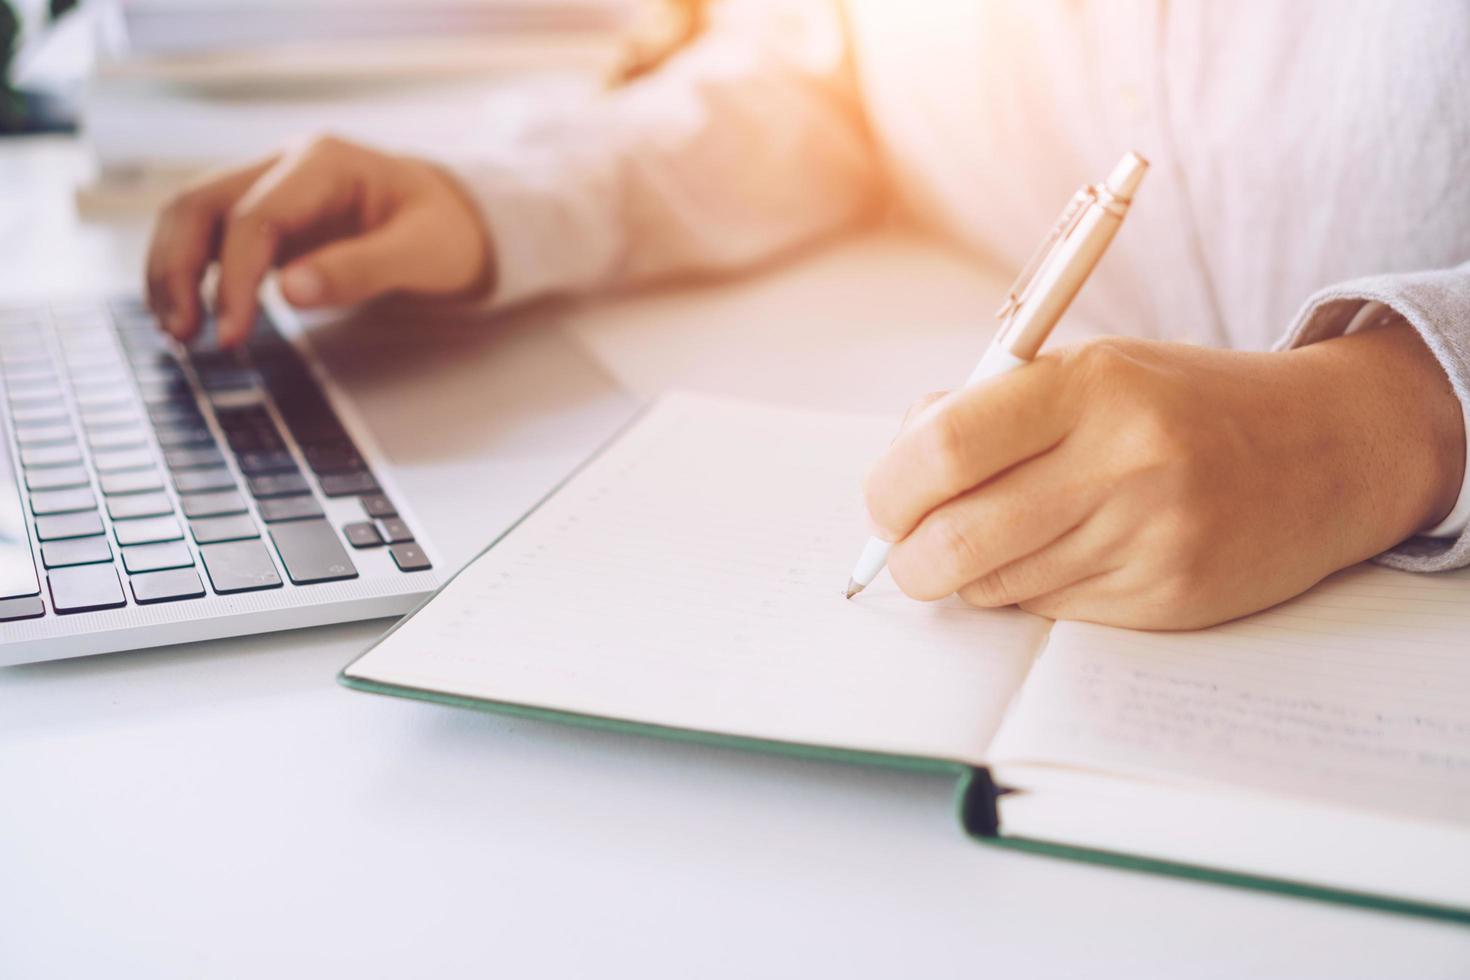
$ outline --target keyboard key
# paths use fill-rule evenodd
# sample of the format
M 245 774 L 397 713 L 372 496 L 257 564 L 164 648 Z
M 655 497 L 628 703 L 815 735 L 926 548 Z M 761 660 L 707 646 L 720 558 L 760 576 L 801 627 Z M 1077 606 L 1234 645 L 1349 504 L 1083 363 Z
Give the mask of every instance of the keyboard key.
M 75 443 L 75 434 L 70 424 L 64 423 L 36 424 L 23 424 L 17 422 L 13 430 L 17 444 L 24 447 Z
M 25 480 L 28 489 L 34 491 L 60 489 L 69 487 L 86 486 L 90 484 L 90 477 L 86 469 L 80 466 L 73 466 L 26 471 Z
M 211 404 L 216 410 L 263 404 L 265 399 L 265 392 L 261 388 L 222 389 L 207 392 L 207 396 Z
M 11 390 L 25 390 L 37 386 L 53 387 L 58 384 L 58 380 L 49 363 L 33 363 L 29 366 L 8 368 L 6 372 L 7 387 Z
M 182 424 L 155 424 L 155 433 L 160 445 L 166 449 L 188 446 L 205 445 L 214 445 L 213 437 L 207 428 L 201 424 Z
M 13 331 L 0 329 L 0 365 L 7 370 L 24 370 L 51 365 L 52 360 L 43 335 L 40 331 Z
M 244 498 L 235 490 L 225 490 L 181 495 L 180 500 L 185 516 L 190 519 L 221 516 L 233 514 L 245 513 L 247 509 Z
M 308 377 L 301 377 L 287 390 L 279 390 L 273 385 L 272 389 L 288 428 L 302 446 L 311 446 L 346 440 L 347 436 L 327 402 L 315 388 L 315 382 Z
M 152 449 L 140 448 L 97 453 L 93 454 L 93 463 L 99 473 L 106 473 L 150 468 L 155 464 Z
M 405 522 L 399 518 L 384 518 L 376 523 L 382 539 L 390 544 L 408 542 L 414 540 L 414 536 Z
M 240 352 L 236 349 L 226 349 L 215 347 L 200 347 L 190 351 L 191 359 L 197 372 L 202 376 L 217 371 L 226 371 L 240 368 L 243 364 Z
M 247 478 L 253 496 L 260 498 L 285 496 L 308 493 L 310 488 L 304 477 L 298 472 L 251 476 Z
M 70 489 L 33 492 L 30 496 L 31 509 L 33 514 L 40 516 L 90 510 L 95 510 L 97 506 L 95 495 L 89 487 L 79 487 Z
M 8 389 L 8 396 L 11 405 L 15 407 L 31 407 L 64 403 L 64 393 L 58 385 L 33 385 Z
M 381 494 L 362 496 L 360 503 L 366 515 L 371 518 L 397 517 L 396 508 L 387 497 Z
M 175 364 L 157 361 L 155 351 L 153 356 L 145 354 L 133 360 L 133 375 L 140 385 L 148 386 L 178 384 L 187 384 L 183 370 Z
M 92 564 L 52 570 L 48 575 L 53 607 L 60 614 L 76 613 L 124 606 L 126 601 L 116 570 L 112 564 Z
M 0 599 L 0 622 L 36 618 L 44 615 L 45 608 L 43 601 L 39 597 Z
M 76 301 L 53 302 L 50 306 L 56 330 L 66 335 L 100 333 L 104 341 L 108 340 L 111 324 L 106 312 L 93 302 Z
M 34 329 L 23 329 L 9 330 L 0 325 L 0 367 L 7 371 L 25 371 L 48 368 L 53 363 L 42 332 Z
M 137 411 L 130 407 L 122 409 L 104 409 L 81 413 L 82 426 L 90 432 L 99 432 L 112 429 L 129 428 L 140 425 L 142 421 Z
M 171 403 L 147 406 L 147 413 L 155 426 L 203 426 L 203 419 L 201 414 L 194 405 L 179 405 Z
M 269 532 L 292 582 L 297 585 L 357 577 L 358 573 L 332 526 L 324 520 L 308 520 L 271 525 Z
M 244 406 L 233 406 L 219 409 L 215 414 L 220 426 L 228 432 L 248 429 L 261 426 L 274 428 L 273 419 L 269 412 L 262 404 Z
M 231 448 L 235 453 L 278 451 L 284 449 L 285 444 L 273 426 L 267 427 L 263 426 L 250 428 L 227 430 L 226 437 Z
M 177 519 L 173 515 L 116 522 L 113 526 L 114 535 L 119 545 L 126 546 L 177 540 L 183 538 L 183 531 Z
M 110 497 L 105 500 L 109 515 L 114 521 L 166 515 L 173 513 L 173 506 L 169 497 L 162 491 Z
M 205 591 L 197 571 L 191 568 L 185 568 L 134 575 L 129 580 L 136 601 L 140 604 L 174 601 L 205 596 Z
M 355 472 L 323 475 L 319 478 L 322 492 L 329 497 L 370 494 L 376 493 L 381 489 L 371 473 L 366 471 Z
M 94 511 L 35 518 L 35 527 L 38 540 L 44 541 L 83 537 L 103 534 L 103 527 L 100 515 Z
M 12 420 L 17 426 L 24 425 L 46 425 L 67 422 L 69 418 L 64 403 L 14 409 L 10 412 Z
M 238 453 L 237 461 L 244 474 L 251 475 L 296 471 L 296 462 L 289 452 L 284 450 L 271 450 L 267 451 L 253 451 Z
M 65 356 L 67 372 L 75 391 L 104 389 L 112 391 L 124 391 L 130 383 L 129 373 L 122 361 L 113 351 L 68 350 Z
M 259 537 L 259 532 L 252 518 L 247 513 L 225 516 L 204 518 L 190 521 L 190 529 L 195 541 L 201 545 Z
M 105 452 L 113 450 L 128 449 L 146 446 L 148 442 L 145 431 L 141 428 L 114 428 L 91 432 L 88 437 L 88 444 L 94 452 Z
M 222 467 L 208 469 L 190 470 L 179 471 L 173 474 L 173 482 L 176 489 L 180 494 L 232 489 L 237 486 L 230 471 Z
M 96 411 L 130 408 L 133 403 L 130 395 L 120 389 L 105 388 L 96 390 L 78 391 L 75 396 L 79 410 L 85 413 Z
M 182 470 L 221 466 L 226 462 L 219 450 L 213 446 L 197 446 L 170 449 L 165 452 L 165 461 L 170 470 Z
M 111 548 L 105 536 L 98 535 L 90 537 L 44 542 L 41 547 L 43 564 L 47 569 L 84 564 L 89 564 L 111 560 L 112 554 Z
M 308 464 L 319 475 L 323 474 L 353 472 L 363 470 L 364 462 L 354 446 L 349 441 L 312 446 L 305 449 L 304 454 Z
M 200 371 L 200 381 L 205 390 L 212 392 L 218 391 L 250 389 L 256 388 L 260 381 L 260 376 L 253 369 L 241 367 L 209 366 Z
M 283 583 L 263 542 L 257 539 L 202 546 L 200 555 L 214 590 L 218 593 L 225 594 L 282 587 Z
M 396 563 L 401 571 L 416 571 L 428 569 L 432 567 L 429 559 L 418 544 L 411 542 L 390 545 L 389 549 Z
M 32 469 L 79 464 L 82 459 L 80 448 L 73 442 L 67 444 L 27 447 L 21 448 L 21 462 L 28 469 Z
M 130 574 L 171 568 L 188 567 L 194 564 L 193 554 L 185 543 L 180 541 L 133 546 L 121 549 L 124 566 Z
M 323 510 L 315 497 L 308 495 L 259 500 L 258 507 L 262 518 L 268 523 L 323 517 Z
M 108 496 L 147 492 L 162 490 L 164 485 L 161 473 L 156 468 L 104 473 L 99 476 L 99 482 L 103 493 Z
M 143 402 L 148 405 L 169 404 L 194 405 L 195 401 L 193 392 L 186 380 L 181 378 L 159 383 L 138 385 Z
M 376 525 L 371 522 L 356 522 L 345 525 L 342 530 L 349 544 L 356 548 L 374 547 L 383 544 L 383 539 L 379 533 Z
M 25 530 L 26 524 L 21 495 L 18 490 L 16 476 L 8 447 L 0 442 L 0 598 L 5 599 L 35 595 L 41 591 L 28 536 Z

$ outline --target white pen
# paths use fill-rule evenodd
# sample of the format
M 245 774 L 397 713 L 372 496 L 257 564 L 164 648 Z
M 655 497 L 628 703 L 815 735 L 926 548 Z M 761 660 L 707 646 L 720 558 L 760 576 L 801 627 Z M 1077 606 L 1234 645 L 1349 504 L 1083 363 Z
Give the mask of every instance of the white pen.
M 988 348 L 963 387 L 969 387 L 1019 368 L 1033 359 L 1102 256 L 1119 228 L 1149 163 L 1136 152 L 1128 152 L 1103 183 L 1084 187 L 1072 197 L 1056 224 L 1016 280 L 995 316 L 1002 322 Z M 872 536 L 863 548 L 844 593 L 849 599 L 870 585 L 885 565 L 893 543 Z

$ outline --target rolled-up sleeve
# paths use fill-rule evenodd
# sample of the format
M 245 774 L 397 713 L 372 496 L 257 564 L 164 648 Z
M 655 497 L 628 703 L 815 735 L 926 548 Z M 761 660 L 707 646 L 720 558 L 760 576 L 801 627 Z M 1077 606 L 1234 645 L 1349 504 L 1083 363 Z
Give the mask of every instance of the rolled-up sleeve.
M 1470 420 L 1470 263 L 1447 269 L 1366 277 L 1322 289 L 1307 301 L 1276 349 L 1299 347 L 1343 334 L 1367 303 L 1378 303 L 1402 317 L 1417 331 L 1448 377 L 1466 418 Z M 1412 538 L 1375 559 L 1384 565 L 1413 571 L 1442 571 L 1470 565 L 1470 528 L 1453 537 L 1434 538 L 1422 536 Z
M 731 271 L 760 262 L 855 221 L 878 203 L 881 180 L 855 90 L 840 13 L 830 0 L 783 0 L 778 3 L 726 5 L 706 36 L 651 76 L 572 111 L 542 120 L 482 159 L 454 168 L 482 210 L 495 252 L 496 286 L 490 303 L 498 308 L 548 293 L 580 292 L 689 274 Z

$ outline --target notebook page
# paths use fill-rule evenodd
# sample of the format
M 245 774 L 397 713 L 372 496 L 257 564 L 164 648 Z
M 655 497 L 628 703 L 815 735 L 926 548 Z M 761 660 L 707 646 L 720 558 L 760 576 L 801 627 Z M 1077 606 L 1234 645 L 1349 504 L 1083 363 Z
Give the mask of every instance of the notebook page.
M 954 600 L 923 605 L 901 595 L 886 574 L 851 602 L 841 595 L 864 535 L 860 477 L 893 436 L 894 420 L 765 407 L 692 395 L 673 395 L 658 404 L 619 441 L 449 584 L 435 599 L 349 669 L 350 676 L 469 696 L 721 733 L 945 759 L 978 760 L 1050 624 L 1018 611 L 978 611 Z
M 1198 633 L 1139 633 L 1085 624 L 1058 624 L 992 749 L 996 762 L 1056 764 L 1182 782 L 1202 781 L 1433 820 L 1470 822 L 1470 572 L 1418 575 L 1363 564 L 1340 573 L 1300 598 L 1254 616 Z

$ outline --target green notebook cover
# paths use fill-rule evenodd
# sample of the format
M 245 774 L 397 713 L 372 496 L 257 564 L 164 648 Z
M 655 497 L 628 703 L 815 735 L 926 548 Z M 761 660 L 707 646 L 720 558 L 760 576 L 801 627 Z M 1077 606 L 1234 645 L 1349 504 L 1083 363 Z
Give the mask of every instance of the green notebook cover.
M 729 747 L 797 757 L 956 775 L 956 810 L 962 828 L 969 837 L 992 846 L 1130 870 L 1170 875 L 1198 881 L 1256 889 L 1290 896 L 1470 925 L 1470 908 L 1458 908 L 1132 855 L 1006 835 L 996 803 L 1007 790 L 995 784 L 987 769 L 941 759 L 758 738 L 667 726 L 516 703 L 467 697 L 405 686 L 388 684 L 347 676 L 350 664 L 337 675 L 340 684 L 356 691 L 407 698 L 515 717 L 550 721 L 598 730 L 637 734 L 712 746 Z M 612 445 L 645 415 L 646 407 L 487 546 L 469 564 L 494 548 Z M 368 648 L 376 647 L 430 603 L 458 577 L 458 571 Z

